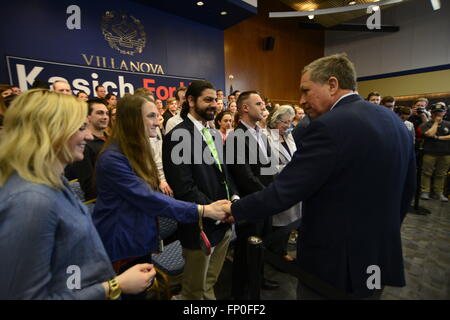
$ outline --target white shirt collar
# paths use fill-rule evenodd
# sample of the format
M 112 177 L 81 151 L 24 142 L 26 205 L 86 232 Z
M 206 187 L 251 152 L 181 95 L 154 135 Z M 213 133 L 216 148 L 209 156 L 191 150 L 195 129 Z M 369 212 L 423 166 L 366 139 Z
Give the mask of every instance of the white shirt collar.
M 245 121 L 241 120 L 241 123 L 245 126 L 251 131 L 249 132 L 255 133 L 259 132 L 261 129 L 257 124 L 255 128 L 254 128 L 247 124 Z
M 202 132 L 202 131 L 205 127 L 202 122 L 194 118 L 194 116 L 193 116 L 189 113 L 188 112 L 187 116 L 194 124 L 194 125 L 200 132 L 201 134 Z
M 340 97 L 333 105 L 330 109 L 330 111 L 337 105 L 339 101 L 340 101 L 344 98 L 351 95 L 356 95 L 356 93 L 355 92 L 352 92 L 348 93 Z

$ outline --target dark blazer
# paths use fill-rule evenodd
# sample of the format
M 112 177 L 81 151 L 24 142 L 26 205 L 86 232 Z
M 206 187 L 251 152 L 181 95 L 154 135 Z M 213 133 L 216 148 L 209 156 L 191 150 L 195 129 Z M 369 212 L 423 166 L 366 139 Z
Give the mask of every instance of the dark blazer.
M 301 268 L 340 289 L 357 297 L 366 297 L 374 294 L 366 286 L 369 275 L 366 269 L 373 264 L 381 267 L 381 285 L 405 286 L 400 229 L 401 223 L 408 209 L 416 187 L 416 174 L 415 157 L 412 137 L 399 117 L 390 110 L 366 102 L 357 95 L 351 95 L 341 100 L 334 109 L 314 120 L 301 136 L 300 146 L 290 162 L 271 185 L 262 191 L 248 196 L 232 205 L 232 212 L 237 221 L 244 219 L 259 219 L 285 210 L 300 201 L 304 201 L 302 224 L 300 228 L 297 252 L 297 260 Z
M 228 167 L 238 190 L 240 195 L 243 196 L 262 190 L 272 182 L 278 162 L 274 164 L 272 175 L 262 169 L 270 169 L 270 164 L 271 148 L 266 137 L 265 142 L 267 155 L 263 153 L 255 138 L 251 134 L 246 126 L 241 121 L 235 130 L 229 134 L 226 144 L 227 156 L 232 150 L 233 162 Z M 248 274 L 242 270 L 247 270 L 249 263 L 247 258 L 248 244 L 248 238 L 251 236 L 263 237 L 267 235 L 271 232 L 272 224 L 272 218 L 267 216 L 264 220 L 245 222 L 239 222 L 236 226 L 236 238 L 234 248 L 234 255 L 232 273 L 232 295 L 235 300 L 245 300 L 249 299 L 248 282 Z M 264 274 L 263 264 L 257 266 L 262 277 Z
M 174 116 L 168 109 L 162 114 L 164 120 L 163 121 L 163 128 L 165 128 L 168 120 Z
M 270 163 L 265 160 L 270 160 L 271 153 L 271 149 L 269 144 L 266 139 L 266 147 L 268 155 L 268 158 L 263 156 L 256 140 L 249 133 L 246 135 L 250 138 L 245 139 L 245 149 L 239 149 L 238 142 L 239 138 L 243 138 L 243 134 L 248 133 L 248 128 L 240 122 L 235 131 L 231 132 L 227 138 L 227 150 L 231 148 L 230 143 L 232 144 L 233 154 L 233 163 L 228 165 L 229 170 L 232 176 L 240 196 L 244 196 L 262 190 L 273 181 L 273 176 L 276 172 L 275 171 L 270 175 L 264 174 L 263 168 L 270 169 Z M 254 159 L 258 161 L 255 161 L 250 162 L 250 159 Z
M 294 138 L 296 142 L 296 146 L 298 150 L 299 147 L 298 142 L 300 139 L 297 139 L 297 136 L 303 133 L 309 125 L 310 125 L 311 121 L 310 117 L 307 115 L 305 115 L 305 117 L 299 121 L 292 131 L 292 135 Z
M 94 185 L 94 176 L 95 166 L 97 159 L 98 155 L 103 147 L 105 140 L 101 139 L 93 134 L 94 139 L 90 141 L 87 141 L 86 146 L 84 152 L 84 156 L 83 160 L 79 161 L 69 164 L 66 168 L 66 172 L 73 172 L 73 179 L 78 179 L 82 190 L 85 196 L 85 200 L 95 199 L 97 195 L 96 189 Z
M 227 199 L 227 193 L 224 181 L 226 178 L 230 196 L 237 194 L 227 170 L 226 166 L 222 164 L 223 174 L 215 164 L 208 147 L 201 134 L 195 127 L 193 123 L 188 117 L 165 136 L 163 142 L 163 166 L 166 179 L 173 191 L 176 199 L 192 202 L 199 204 L 209 204 L 215 201 L 223 199 Z M 197 223 L 191 224 L 183 224 L 179 224 L 178 234 L 183 247 L 190 249 L 200 249 L 199 240 L 199 227 Z M 223 239 L 223 238 L 230 225 L 225 223 L 216 224 L 214 220 L 206 218 L 202 220 L 204 229 L 213 247 Z M 220 134 L 211 129 L 211 134 L 215 137 L 216 147 L 218 151 L 223 150 L 222 140 Z M 171 155 L 173 149 L 175 154 L 179 154 L 187 160 L 180 164 L 175 163 Z M 187 149 L 182 150 L 181 152 L 175 152 L 174 148 L 178 148 L 183 141 Z M 181 133 L 183 138 L 177 138 L 176 141 L 171 141 L 173 136 L 175 138 Z M 203 154 L 208 158 L 206 163 Z

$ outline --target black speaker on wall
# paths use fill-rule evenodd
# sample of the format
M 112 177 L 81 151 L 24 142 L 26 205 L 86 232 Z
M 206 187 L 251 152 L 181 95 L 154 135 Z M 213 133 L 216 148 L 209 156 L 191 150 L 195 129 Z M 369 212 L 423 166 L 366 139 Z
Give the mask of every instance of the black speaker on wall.
M 275 38 L 273 37 L 265 37 L 263 41 L 263 50 L 268 51 L 270 51 L 274 49 L 275 42 Z

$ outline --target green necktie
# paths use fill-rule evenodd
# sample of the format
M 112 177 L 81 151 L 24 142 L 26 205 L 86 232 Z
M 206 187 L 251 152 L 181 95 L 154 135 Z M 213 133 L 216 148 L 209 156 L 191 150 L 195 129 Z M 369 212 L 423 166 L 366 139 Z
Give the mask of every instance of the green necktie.
M 219 170 L 223 173 L 218 155 L 218 152 L 215 145 L 214 140 L 208 128 L 207 129 L 206 127 L 202 129 L 203 138 L 204 137 L 210 151 L 214 158 L 216 164 Z M 224 178 L 225 189 L 226 188 L 228 200 L 230 197 L 228 186 L 226 181 Z

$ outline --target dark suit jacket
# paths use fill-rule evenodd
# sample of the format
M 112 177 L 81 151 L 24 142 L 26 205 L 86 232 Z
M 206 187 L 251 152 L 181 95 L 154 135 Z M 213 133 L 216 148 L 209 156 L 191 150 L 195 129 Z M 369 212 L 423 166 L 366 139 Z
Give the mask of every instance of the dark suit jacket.
M 168 109 L 162 114 L 164 120 L 163 121 L 163 128 L 165 128 L 168 120 L 174 116 Z
M 246 126 L 240 122 L 235 131 L 231 132 L 227 138 L 227 151 L 230 146 L 229 144 L 232 143 L 233 155 L 233 163 L 228 165 L 229 170 L 232 176 L 240 196 L 244 196 L 262 190 L 272 182 L 273 182 L 273 175 L 262 174 L 262 168 L 269 168 L 270 166 L 265 160 L 261 154 L 261 150 L 258 145 L 256 140 L 250 134 Z M 242 138 L 244 133 L 248 133 L 247 135 L 250 139 L 245 139 L 245 149 L 239 149 L 238 145 L 240 137 L 244 141 Z M 270 160 L 271 150 L 270 146 L 267 142 L 266 146 L 268 155 Z M 258 160 L 250 163 L 251 158 Z
M 227 165 L 232 176 L 240 195 L 244 196 L 262 190 L 272 182 L 275 171 L 270 174 L 264 174 L 263 169 L 267 169 L 271 166 L 269 162 L 271 153 L 271 148 L 266 138 L 265 144 L 267 151 L 267 156 L 262 151 L 256 140 L 244 124 L 240 122 L 235 130 L 229 134 L 226 144 L 226 155 L 232 152 L 233 163 Z M 265 219 L 248 223 L 240 221 L 236 226 L 236 240 L 234 246 L 234 256 L 232 274 L 232 294 L 235 300 L 244 300 L 249 299 L 247 270 L 249 264 L 247 251 L 248 249 L 248 237 L 253 236 L 262 237 L 271 232 L 272 222 L 271 216 Z M 257 266 L 262 277 L 264 274 L 263 264 Z M 274 163 L 274 170 L 276 165 L 279 163 Z
M 84 156 L 83 160 L 75 162 L 71 164 L 66 167 L 66 173 L 71 171 L 73 179 L 78 179 L 80 183 L 81 188 L 85 196 L 85 200 L 95 199 L 97 195 L 96 189 L 94 183 L 94 175 L 95 167 L 98 155 L 103 147 L 105 141 L 93 135 L 94 139 L 90 141 L 87 141 L 86 146 L 84 152 Z
M 193 122 L 187 117 L 183 122 L 179 124 L 164 137 L 163 146 L 163 166 L 166 179 L 173 191 L 176 199 L 192 202 L 199 204 L 208 204 L 221 199 L 227 199 L 227 194 L 224 181 L 226 179 L 230 195 L 237 194 L 228 173 L 226 166 L 222 164 L 223 174 L 218 168 L 213 161 L 212 156 L 207 145 L 204 141 L 200 133 L 195 127 Z M 190 249 L 200 249 L 199 240 L 199 227 L 197 223 L 194 224 L 179 224 L 179 237 L 183 247 Z M 213 247 L 222 240 L 226 231 L 230 228 L 230 224 L 222 223 L 216 225 L 214 220 L 207 218 L 203 220 L 204 229 Z M 172 151 L 181 141 L 185 141 L 186 146 L 191 150 L 184 150 L 175 154 L 179 154 L 187 160 L 180 164 L 175 164 L 171 156 Z M 221 137 L 219 133 L 215 134 L 211 129 L 212 136 L 216 136 L 216 147 L 220 153 L 223 148 Z M 171 141 L 172 137 L 176 137 L 179 133 L 183 133 L 183 138 L 179 138 L 175 141 Z M 202 154 L 208 157 L 208 163 L 203 159 Z
M 283 211 L 302 200 L 304 206 L 297 251 L 297 260 L 301 268 L 340 289 L 359 297 L 366 297 L 372 295 L 366 284 L 371 273 L 367 274 L 367 268 L 374 264 L 381 268 L 381 285 L 405 286 L 400 229 L 401 223 L 408 209 L 416 187 L 416 176 L 415 157 L 412 137 L 399 117 L 390 110 L 366 102 L 357 95 L 351 95 L 341 100 L 334 109 L 314 120 L 301 136 L 300 146 L 290 162 L 271 185 L 262 191 L 248 196 L 232 205 L 232 212 L 237 221 L 244 219 L 259 219 Z

